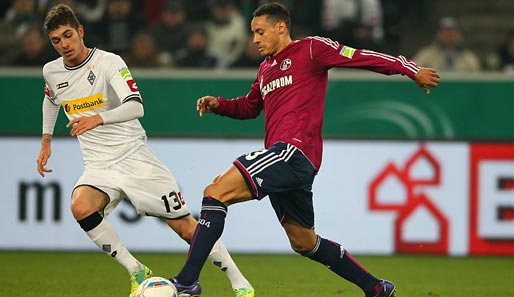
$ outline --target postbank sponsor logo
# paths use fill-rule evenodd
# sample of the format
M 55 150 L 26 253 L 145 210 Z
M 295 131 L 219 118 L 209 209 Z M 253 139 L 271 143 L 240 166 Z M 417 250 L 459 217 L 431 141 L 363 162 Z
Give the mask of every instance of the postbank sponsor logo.
M 63 102 L 62 105 L 66 113 L 70 115 L 84 112 L 102 107 L 106 105 L 105 101 L 102 94 L 99 93 L 94 95 L 87 97 L 77 99 L 70 101 Z

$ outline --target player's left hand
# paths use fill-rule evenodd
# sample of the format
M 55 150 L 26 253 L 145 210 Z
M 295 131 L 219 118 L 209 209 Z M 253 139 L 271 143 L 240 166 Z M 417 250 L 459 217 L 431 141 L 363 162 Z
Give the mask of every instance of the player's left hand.
M 103 120 L 100 115 L 96 114 L 98 115 L 88 116 L 84 116 L 73 119 L 66 124 L 66 128 L 73 127 L 69 134 L 72 136 L 76 136 L 81 135 L 86 132 L 90 130 L 95 128 L 100 125 L 103 124 Z
M 430 68 L 421 68 L 416 75 L 414 79 L 415 83 L 421 88 L 429 95 L 430 91 L 429 87 L 437 87 L 439 83 L 440 77 L 437 71 L 437 70 Z

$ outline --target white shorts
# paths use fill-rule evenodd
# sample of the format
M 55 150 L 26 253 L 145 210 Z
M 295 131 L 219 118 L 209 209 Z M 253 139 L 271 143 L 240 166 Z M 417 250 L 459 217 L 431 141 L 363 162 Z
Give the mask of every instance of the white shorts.
M 178 185 L 172 173 L 156 157 L 147 146 L 141 146 L 139 149 L 120 162 L 108 167 L 104 169 L 90 169 L 86 168 L 83 174 L 78 180 L 74 188 L 84 185 L 92 186 L 108 195 L 110 201 L 103 211 L 103 215 L 106 216 L 113 211 L 118 204 L 126 197 L 134 206 L 138 214 L 143 215 L 159 217 L 167 219 L 177 219 L 191 214 L 182 196 Z

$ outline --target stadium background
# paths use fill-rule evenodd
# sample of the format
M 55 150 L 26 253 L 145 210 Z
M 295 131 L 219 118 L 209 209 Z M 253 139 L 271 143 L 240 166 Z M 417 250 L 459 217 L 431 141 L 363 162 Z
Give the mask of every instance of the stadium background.
M 514 127 L 510 108 L 514 87 L 512 74 L 493 70 L 495 52 L 511 29 L 514 1 L 419 1 L 415 4 L 399 0 L 383 2 L 385 20 L 396 20 L 383 51 L 411 56 L 431 39 L 441 17 L 450 15 L 458 19 L 465 37 L 465 46 L 473 49 L 479 56 L 484 69 L 478 73 L 442 72 L 442 84 L 427 97 L 405 78 L 382 76 L 361 71 L 332 70 L 327 96 L 324 134 L 327 140 L 323 167 L 316 185 L 316 212 L 319 230 L 342 242 L 355 253 L 376 255 L 431 254 L 459 256 L 478 255 L 514 255 Z M 0 250 L 95 250 L 70 217 L 68 198 L 75 179 L 81 173 L 81 157 L 76 141 L 67 134 L 65 115 L 61 114 L 57 124 L 51 165 L 56 171 L 43 180 L 37 175 L 35 164 L 40 140 L 42 87 L 41 67 L 7 67 L 0 67 L 0 84 L 3 115 L 0 119 L 0 187 L 4 190 L 2 206 Z M 246 93 L 255 73 L 255 69 L 240 70 L 188 69 L 142 69 L 132 68 L 145 102 L 145 117 L 141 120 L 150 138 L 150 145 L 174 172 L 180 182 L 192 211 L 198 213 L 202 188 L 236 156 L 262 145 L 262 119 L 241 122 L 212 116 L 199 119 L 194 108 L 196 97 L 208 94 L 230 97 Z M 233 251 L 243 253 L 290 253 L 289 246 L 267 202 L 233 206 L 223 240 Z M 173 237 L 154 236 L 168 232 L 159 221 L 135 216 L 128 205 L 122 205 L 111 218 L 130 248 L 140 251 L 186 252 L 187 246 Z M 379 247 L 365 235 L 380 232 Z
M 514 249 L 514 129 L 510 107 L 514 88 L 512 72 L 502 72 L 498 67 L 498 51 L 513 28 L 514 1 L 381 0 L 386 37 L 380 51 L 412 57 L 418 49 L 432 41 L 441 17 L 451 16 L 457 19 L 465 39 L 463 45 L 472 49 L 480 59 L 482 71 L 474 73 L 441 71 L 441 85 L 428 96 L 404 77 L 387 77 L 363 71 L 331 70 L 326 103 L 324 164 L 315 184 L 316 221 L 321 235 L 338 240 L 372 271 L 395 281 L 402 296 L 514 296 L 511 278 Z M 41 66 L 17 67 L 3 63 L 7 58 L 0 48 L 0 87 L 2 91 L 0 127 L 0 179 L 2 214 L 0 221 L 0 296 L 118 296 L 127 292 L 127 273 L 92 245 L 71 216 L 68 205 L 71 188 L 82 170 L 80 150 L 75 139 L 67 134 L 65 115 L 61 113 L 57 124 L 50 167 L 55 171 L 43 179 L 37 174 L 35 161 L 40 148 L 42 81 Z M 262 116 L 253 121 L 238 121 L 212 116 L 198 118 L 194 105 L 197 97 L 208 94 L 230 97 L 246 93 L 257 69 L 146 69 L 131 67 L 145 101 L 145 117 L 141 120 L 149 136 L 149 145 L 175 174 L 193 213 L 198 214 L 203 187 L 238 155 L 262 146 Z M 260 296 L 312 296 L 312 292 L 329 292 L 333 296 L 358 296 L 359 291 L 317 264 L 293 255 L 267 201 L 231 206 L 223 239 Z M 137 216 L 128 203 L 121 205 L 109 218 L 128 247 L 160 275 L 166 275 L 179 270 L 188 248 L 157 219 Z M 227 296 L 231 293 L 222 275 L 207 265 L 200 280 L 208 296 Z M 255 1 L 241 0 L 241 8 L 246 20 Z M 0 1 L 0 11 L 4 12 L 13 1 Z M 286 0 L 291 6 L 309 1 Z M 0 46 L 7 36 L 1 34 Z
M 352 71 L 332 71 L 327 98 L 325 132 L 326 139 L 325 160 L 316 185 L 318 229 L 337 238 L 342 238 L 354 252 L 368 254 L 427 253 L 456 255 L 487 254 L 513 255 L 514 251 L 512 184 L 514 177 L 512 130 L 508 99 L 514 88 L 510 77 L 493 73 L 477 75 L 443 74 L 442 85 L 427 96 L 408 80 Z M 2 217 L 3 233 L 2 249 L 84 250 L 94 249 L 75 225 L 68 212 L 68 198 L 75 179 L 81 172 L 81 157 L 76 141 L 67 135 L 65 115 L 61 114 L 56 130 L 51 165 L 56 171 L 43 180 L 38 176 L 33 163 L 39 149 L 39 134 L 41 118 L 41 77 L 32 70 L 7 69 L 3 71 L 0 86 L 4 91 L 4 108 L 10 111 L 1 120 L 1 157 L 6 169 L 1 183 L 6 192 L 7 215 Z M 142 121 L 148 132 L 152 149 L 176 174 L 193 212 L 198 212 L 202 188 L 237 155 L 262 146 L 262 117 L 255 121 L 238 121 L 209 116 L 201 119 L 197 116 L 194 107 L 196 98 L 204 94 L 217 94 L 229 97 L 244 93 L 253 79 L 251 72 L 176 71 L 172 73 L 135 69 L 134 73 L 145 101 L 145 116 Z M 268 205 L 264 202 L 233 207 L 223 240 L 236 252 L 289 253 L 289 247 Z M 167 230 L 157 221 L 149 218 L 139 219 L 124 206 L 110 218 L 120 231 L 122 237 L 131 238 L 130 234 L 146 234 L 135 239 L 129 239 L 128 246 L 141 251 L 185 251 L 186 245 L 168 238 L 156 238 L 151 230 Z M 384 244 L 376 246 L 364 235 L 381 229 Z M 38 234 L 30 238 L 20 234 Z M 256 217 L 250 218 L 245 212 L 251 212 Z

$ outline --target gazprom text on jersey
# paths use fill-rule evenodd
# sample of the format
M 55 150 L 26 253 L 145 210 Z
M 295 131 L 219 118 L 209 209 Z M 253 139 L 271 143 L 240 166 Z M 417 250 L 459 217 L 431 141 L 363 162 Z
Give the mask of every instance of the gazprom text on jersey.
M 261 92 L 263 96 L 266 96 L 266 94 L 278 88 L 293 84 L 292 75 L 287 75 L 289 76 L 284 76 L 271 81 L 263 87 L 261 88 Z

